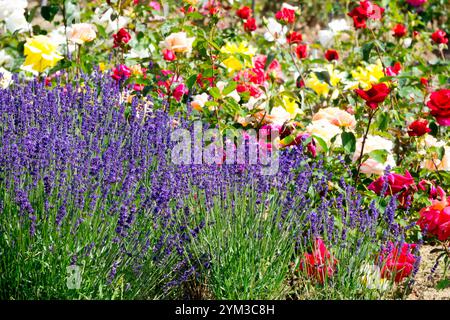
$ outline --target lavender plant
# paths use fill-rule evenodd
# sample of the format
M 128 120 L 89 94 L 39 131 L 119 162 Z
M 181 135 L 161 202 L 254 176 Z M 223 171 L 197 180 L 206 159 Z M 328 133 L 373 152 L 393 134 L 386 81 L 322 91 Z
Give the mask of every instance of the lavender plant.
M 260 164 L 174 165 L 169 157 L 175 143 L 169 139 L 174 127 L 190 129 L 190 122 L 178 116 L 148 109 L 149 101 L 133 98 L 130 105 L 123 101 L 118 83 L 98 73 L 80 78 L 75 84 L 48 88 L 38 81 L 24 83 L 15 78 L 15 84 L 0 92 L 1 127 L 0 154 L 0 297 L 7 299 L 53 298 L 76 299 L 186 298 L 201 285 L 200 298 L 235 299 L 304 298 L 380 298 L 380 288 L 367 288 L 367 274 L 360 272 L 368 264 L 384 268 L 385 261 L 379 261 L 380 251 L 402 241 L 405 228 L 395 222 L 396 197 L 385 206 L 380 202 L 367 202 L 344 178 L 351 178 L 350 170 L 331 173 L 320 159 L 311 159 L 301 145 L 281 151 L 279 170 L 274 176 L 263 176 Z M 322 239 L 332 254 L 332 271 L 317 282 L 317 273 L 308 269 L 305 259 L 315 247 L 316 239 Z M 73 276 L 74 266 L 79 273 L 79 288 L 70 287 Z M 396 274 L 386 280 L 391 288 Z

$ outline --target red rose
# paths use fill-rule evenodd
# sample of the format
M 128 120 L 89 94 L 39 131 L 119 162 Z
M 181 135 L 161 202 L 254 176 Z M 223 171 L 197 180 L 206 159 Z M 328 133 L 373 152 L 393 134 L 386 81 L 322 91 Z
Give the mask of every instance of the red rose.
M 166 49 L 165 49 L 162 51 L 164 59 L 167 61 L 174 61 L 176 59 L 176 55 L 175 54 L 172 50 Z
M 389 279 L 393 277 L 395 282 L 401 282 L 405 278 L 411 275 L 414 268 L 417 258 L 412 252 L 417 245 L 413 244 L 404 243 L 400 249 L 396 246 L 390 242 L 388 250 L 386 248 L 381 254 L 383 262 L 383 266 L 381 272 L 382 278 L 387 278 Z
M 283 8 L 275 14 L 275 18 L 279 21 L 283 23 L 289 24 L 293 24 L 295 21 L 295 11 L 291 9 L 285 8 Z
M 401 66 L 400 62 L 395 62 L 393 66 L 390 66 L 386 68 L 385 72 L 387 76 L 394 76 L 398 75 L 398 74 L 401 70 Z
M 407 34 L 407 30 L 405 26 L 406 25 L 401 24 L 397 24 L 393 29 L 393 36 L 399 38 L 400 38 L 406 35 Z
M 389 87 L 384 83 L 379 83 L 381 84 L 376 84 L 372 86 L 372 88 L 366 91 L 365 91 L 361 89 L 356 89 L 355 91 L 360 97 L 366 101 L 366 105 L 370 107 L 372 109 L 376 109 L 378 106 L 378 104 L 383 102 L 386 98 L 389 95 L 390 91 Z
M 241 18 L 242 19 L 247 19 L 251 17 L 252 13 L 252 9 L 247 6 L 243 6 L 243 7 L 236 11 L 237 16 Z
M 382 15 L 384 12 L 384 8 L 379 7 L 378 5 L 374 4 L 370 1 L 361 1 L 359 6 L 354 8 L 348 15 L 353 18 L 355 28 L 366 28 L 366 20 L 370 18 L 376 20 L 381 19 Z
M 427 78 L 423 77 L 422 78 L 421 76 L 420 81 L 423 86 L 428 86 L 428 82 L 429 82 Z
M 244 24 L 244 30 L 247 32 L 251 32 L 256 30 L 257 29 L 256 20 L 253 18 L 248 18 Z
M 425 230 L 427 234 L 436 236 L 441 241 L 447 241 L 450 237 L 450 197 L 446 198 L 446 194 L 441 187 L 437 187 L 437 191 L 440 197 L 440 200 L 432 200 L 432 205 L 428 207 L 421 209 L 419 213 L 420 217 L 417 223 L 423 232 Z
M 115 34 L 113 34 L 114 44 L 114 48 L 119 47 L 127 43 L 131 40 L 131 35 L 123 28 L 122 28 Z
M 296 50 L 296 54 L 299 59 L 303 59 L 307 57 L 307 45 L 305 44 L 301 44 L 297 46 Z
M 303 257 L 300 262 L 300 271 L 306 271 L 308 276 L 314 278 L 321 284 L 323 284 L 326 278 L 331 278 L 334 274 L 338 260 L 333 257 L 327 249 L 322 239 L 316 238 L 314 248 L 312 253 L 304 253 Z
M 295 43 L 300 43 L 302 40 L 302 34 L 298 32 L 292 31 L 293 32 L 289 32 L 286 37 L 288 43 L 292 44 Z
M 124 80 L 130 77 L 131 76 L 131 72 L 130 68 L 125 65 L 122 64 L 113 69 L 113 73 L 112 78 L 116 80 L 116 81 L 123 80 Z
M 427 105 L 431 111 L 431 113 L 436 119 L 439 125 L 444 126 L 450 126 L 450 89 L 442 89 L 437 91 L 436 91 L 431 94 L 430 99 L 427 103 Z
M 329 61 L 337 60 L 339 59 L 339 55 L 337 51 L 332 49 L 330 49 L 325 52 L 325 58 Z
M 447 44 L 448 42 L 448 38 L 446 38 L 446 32 L 442 31 L 444 30 L 437 29 L 431 36 L 432 40 L 437 44 Z
M 424 119 L 418 119 L 420 120 L 416 120 L 409 125 L 408 128 L 408 135 L 411 136 L 422 136 L 427 133 L 431 132 L 431 130 L 428 126 L 428 121 Z

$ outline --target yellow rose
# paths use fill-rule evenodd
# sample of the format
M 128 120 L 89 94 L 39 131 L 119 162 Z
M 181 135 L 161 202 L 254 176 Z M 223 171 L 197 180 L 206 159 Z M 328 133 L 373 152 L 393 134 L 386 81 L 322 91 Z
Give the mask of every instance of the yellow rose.
M 378 59 L 376 64 L 371 64 L 364 68 L 363 67 L 359 67 L 351 72 L 353 78 L 357 80 L 359 85 L 362 89 L 367 90 L 371 88 L 372 84 L 379 83 L 379 79 L 385 76 L 382 64 Z
M 186 53 L 191 51 L 192 49 L 192 45 L 195 39 L 195 37 L 188 38 L 186 32 L 179 32 L 177 33 L 173 33 L 168 36 L 164 41 L 164 46 L 168 49 L 178 53 Z
M 73 24 L 69 36 L 69 40 L 80 45 L 86 42 L 90 42 L 94 40 L 96 37 L 96 28 L 94 25 L 86 23 L 81 23 L 77 24 Z
M 47 36 L 39 35 L 32 38 L 28 38 L 24 46 L 24 55 L 27 56 L 23 66 L 30 66 L 34 70 L 38 72 L 42 72 L 48 68 L 54 67 L 57 63 L 59 61 L 63 58 L 57 50 L 56 45 L 50 42 L 50 40 Z
M 315 73 L 312 73 L 310 77 L 305 81 L 305 86 L 312 89 L 317 95 L 327 97 L 328 93 L 329 93 L 330 89 L 329 85 L 325 82 L 320 81 L 317 77 Z
M 232 56 L 229 57 L 223 61 L 223 63 L 227 69 L 230 74 L 234 73 L 235 71 L 239 71 L 243 69 L 244 67 L 244 66 L 236 57 Z
M 306 131 L 312 135 L 316 136 L 322 139 L 326 143 L 328 147 L 330 147 L 332 138 L 341 133 L 341 129 L 337 126 L 330 123 L 327 119 L 322 119 L 313 121 L 307 126 Z M 336 145 L 341 145 L 341 139 L 337 138 L 334 143 Z M 317 146 L 320 152 L 320 145 Z

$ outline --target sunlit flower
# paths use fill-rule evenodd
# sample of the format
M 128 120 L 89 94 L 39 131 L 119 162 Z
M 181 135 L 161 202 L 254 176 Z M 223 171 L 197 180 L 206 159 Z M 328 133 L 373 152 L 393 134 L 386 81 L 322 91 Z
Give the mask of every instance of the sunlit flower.
M 380 79 L 384 77 L 384 73 L 382 63 L 378 59 L 376 64 L 371 64 L 364 67 L 359 66 L 356 70 L 351 71 L 352 77 L 358 81 L 358 85 L 351 89 L 355 89 L 359 86 L 366 91 L 372 87 L 372 84 L 378 83 Z
M 94 25 L 87 23 L 80 23 L 78 24 L 73 24 L 71 27 L 71 31 L 69 34 L 69 40 L 78 44 L 84 44 L 85 42 L 89 42 L 93 41 L 96 37 L 96 28 Z
M 24 46 L 24 55 L 27 56 L 23 66 L 31 66 L 32 69 L 38 72 L 42 72 L 48 68 L 53 67 L 63 58 L 57 51 L 56 45 L 50 42 L 50 40 L 47 36 L 39 35 L 32 38 L 28 38 Z
M 238 44 L 228 42 L 221 48 L 221 52 L 227 54 L 233 55 L 236 54 L 240 54 L 245 55 L 251 58 L 256 54 L 256 48 L 255 48 L 251 46 L 246 42 L 242 42 Z
M 196 110 L 201 112 L 205 104 L 208 100 L 209 99 L 209 95 L 207 93 L 203 93 L 198 95 L 193 96 L 193 100 L 191 102 L 191 107 Z
M 330 89 L 329 85 L 325 82 L 319 80 L 315 73 L 311 73 L 310 77 L 305 81 L 305 86 L 312 89 L 317 94 L 320 96 L 327 97 L 330 90 Z
M 1 67 L 0 68 L 0 88 L 5 89 L 12 83 L 12 73 L 5 69 Z
M 380 136 L 368 135 L 364 146 L 363 156 L 367 154 L 369 158 L 362 163 L 360 172 L 369 175 L 374 174 L 379 175 L 383 175 L 386 168 L 389 165 L 392 169 L 396 164 L 392 152 L 393 146 L 393 142 Z M 369 156 L 371 152 L 376 150 L 385 150 L 387 154 L 386 160 L 382 163 L 375 159 Z M 353 161 L 358 161 L 361 154 L 362 145 L 363 137 L 357 139 L 355 152 L 353 156 Z
M 288 31 L 288 27 L 286 26 L 281 25 L 276 19 L 272 18 L 268 18 L 267 21 L 266 27 L 268 31 L 264 33 L 264 37 L 266 41 L 272 42 L 276 41 L 281 45 L 285 44 L 286 42 L 286 34 Z
M 176 33 L 172 33 L 164 40 L 163 44 L 165 48 L 177 53 L 186 53 L 191 52 L 192 48 L 192 45 L 195 39 L 195 37 L 187 37 L 187 36 L 186 32 L 180 32 Z
M 338 135 L 342 132 L 339 127 L 331 123 L 326 119 L 322 119 L 313 121 L 307 126 L 306 131 L 312 135 L 320 138 L 326 143 L 328 147 L 330 147 L 332 138 Z M 342 140 L 336 139 L 334 143 L 336 145 L 340 145 Z M 319 147 L 320 150 L 320 144 Z
M 321 109 L 313 116 L 312 120 L 314 121 L 324 119 L 328 120 L 330 123 L 339 127 L 343 127 L 353 130 L 356 126 L 356 120 L 354 116 L 346 111 L 336 107 L 329 107 Z

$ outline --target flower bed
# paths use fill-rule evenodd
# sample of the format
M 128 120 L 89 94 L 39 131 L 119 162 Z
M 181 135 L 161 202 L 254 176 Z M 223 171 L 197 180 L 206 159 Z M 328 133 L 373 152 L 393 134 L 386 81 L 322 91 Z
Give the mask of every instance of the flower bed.
M 298 7 L 284 2 L 270 12 L 267 4 L 185 0 L 176 2 L 140 1 L 108 1 L 101 4 L 51 1 L 33 11 L 26 1 L 2 5 L 0 53 L 0 138 L 0 298 L 7 299 L 404 299 L 415 290 L 415 277 L 420 268 L 422 244 L 429 245 L 443 275 L 435 286 L 445 289 L 449 284 L 446 273 L 449 267 L 450 215 L 450 148 L 449 144 L 450 105 L 447 21 L 439 13 L 439 1 L 355 2 L 347 8 L 338 3 L 325 9 L 337 16 L 315 31 L 307 13 L 316 10 L 313 4 Z M 34 24 L 38 14 L 54 26 L 47 31 Z

